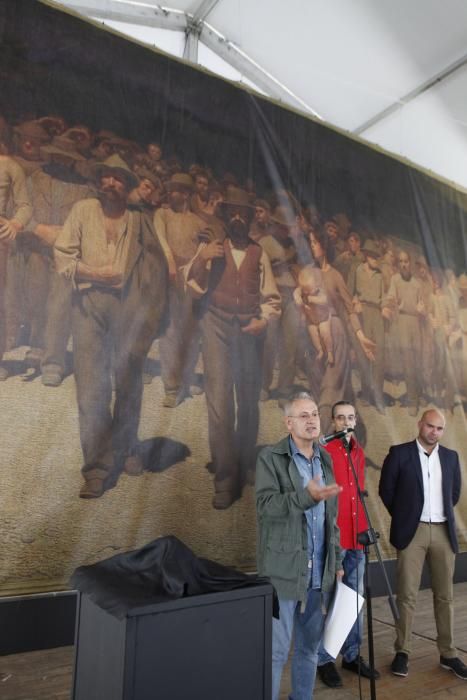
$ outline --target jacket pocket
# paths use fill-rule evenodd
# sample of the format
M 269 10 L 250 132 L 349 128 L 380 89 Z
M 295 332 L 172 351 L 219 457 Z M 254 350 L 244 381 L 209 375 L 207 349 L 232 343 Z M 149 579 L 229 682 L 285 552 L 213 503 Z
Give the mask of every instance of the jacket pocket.
M 307 559 L 307 553 L 294 541 L 283 540 L 279 542 L 272 542 L 265 547 L 263 564 L 264 566 L 264 574 L 269 577 L 279 579 L 290 582 L 296 582 L 301 572 L 306 571 Z

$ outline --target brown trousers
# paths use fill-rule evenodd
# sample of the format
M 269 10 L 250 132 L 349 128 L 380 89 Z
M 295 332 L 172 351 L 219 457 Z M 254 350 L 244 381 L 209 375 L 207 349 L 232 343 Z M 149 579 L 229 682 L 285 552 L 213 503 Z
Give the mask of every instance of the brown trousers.
M 194 383 L 195 369 L 199 355 L 200 338 L 201 334 L 198 320 L 195 315 L 193 307 L 193 300 L 184 290 L 180 281 L 170 289 L 169 298 L 170 322 L 165 334 L 159 341 L 162 380 L 166 392 L 177 393 L 184 387 L 189 390 L 190 385 Z
M 420 321 L 417 317 L 407 314 L 400 313 L 397 322 L 402 366 L 402 370 L 405 375 L 406 386 L 409 405 L 417 406 L 418 402 L 418 398 L 422 392 L 423 381 L 422 381 L 421 352 L 421 340 Z
M 254 471 L 256 459 L 255 450 L 259 424 L 259 413 L 258 402 L 262 378 L 261 363 L 264 340 L 264 335 L 256 336 L 242 332 L 240 322 L 235 318 L 227 319 L 208 309 L 201 322 L 203 336 L 202 347 L 206 398 L 208 411 L 208 422 L 209 442 L 215 477 L 215 491 L 225 491 L 237 488 L 248 471 Z
M 395 651 L 409 654 L 411 650 L 411 632 L 423 566 L 426 559 L 430 573 L 433 595 L 434 610 L 437 632 L 437 644 L 440 655 L 450 658 L 457 656 L 453 640 L 453 580 L 455 557 L 450 544 L 446 523 L 420 523 L 412 540 L 406 548 L 397 552 L 397 601 L 400 617 L 396 624 L 396 634 Z
M 375 359 L 373 363 L 366 357 L 360 346 L 358 355 L 361 372 L 362 395 L 366 398 L 373 396 L 377 404 L 383 404 L 384 362 L 385 341 L 384 328 L 384 321 L 381 314 L 381 310 L 372 306 L 363 304 L 361 318 L 363 333 L 376 344 L 375 355 Z
M 117 290 L 91 289 L 73 295 L 72 316 L 74 367 L 79 415 L 80 436 L 84 462 L 82 472 L 85 479 L 106 478 L 115 466 L 115 459 L 123 461 L 126 456 L 134 454 L 137 448 L 137 434 L 140 418 L 143 389 L 142 380 L 142 371 L 145 355 L 122 352 L 122 301 Z M 111 364 L 115 374 L 115 400 L 112 404 Z

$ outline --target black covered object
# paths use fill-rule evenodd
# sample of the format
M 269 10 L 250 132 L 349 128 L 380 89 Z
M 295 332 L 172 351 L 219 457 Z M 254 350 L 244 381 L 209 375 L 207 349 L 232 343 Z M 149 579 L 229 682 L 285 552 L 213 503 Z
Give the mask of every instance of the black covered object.
M 130 610 L 138 607 L 206 593 L 222 592 L 269 582 L 268 580 L 254 575 L 247 575 L 209 560 L 197 557 L 184 543 L 174 536 L 157 538 L 140 549 L 117 555 L 92 565 L 79 567 L 71 577 L 71 583 L 74 588 L 87 595 L 100 607 L 121 620 Z M 277 603 L 273 612 L 277 617 Z
M 207 560 L 197 558 L 190 549 L 174 537 L 165 537 L 154 541 L 139 550 L 118 555 L 94 565 L 79 568 L 72 577 L 72 583 L 80 592 L 77 616 L 73 689 L 73 700 L 184 700 L 188 698 L 211 700 L 271 700 L 272 626 L 273 588 L 267 580 L 241 573 Z

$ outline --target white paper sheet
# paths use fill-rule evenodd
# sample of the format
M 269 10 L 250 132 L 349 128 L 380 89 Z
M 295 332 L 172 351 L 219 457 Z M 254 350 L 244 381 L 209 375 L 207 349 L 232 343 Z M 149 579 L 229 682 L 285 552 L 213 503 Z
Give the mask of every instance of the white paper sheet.
M 356 620 L 364 602 L 364 597 L 357 593 L 346 585 L 339 581 L 336 586 L 334 597 L 331 606 L 325 622 L 323 641 L 324 648 L 333 658 L 337 657 L 343 644 Z

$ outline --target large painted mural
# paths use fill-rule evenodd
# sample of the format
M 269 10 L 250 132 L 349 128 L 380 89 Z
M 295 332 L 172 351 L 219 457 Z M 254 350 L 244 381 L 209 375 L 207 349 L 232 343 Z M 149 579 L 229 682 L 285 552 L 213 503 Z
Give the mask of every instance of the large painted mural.
M 417 421 L 426 406 L 437 406 L 448 418 L 444 442 L 466 459 L 467 356 L 466 193 L 305 116 L 40 1 L 18 0 L 0 5 L 0 361 L 1 466 L 0 523 L 3 543 L 0 570 L 0 592 L 7 594 L 64 588 L 74 568 L 138 546 L 158 536 L 174 534 L 201 555 L 248 571 L 255 568 L 254 457 L 261 446 L 278 440 L 284 433 L 282 406 L 292 391 L 309 390 L 319 405 L 323 433 L 329 430 L 331 405 L 342 398 L 354 403 L 358 414 L 357 434 L 366 450 L 368 503 L 386 557 L 391 557 L 387 515 L 377 495 L 380 467 L 390 445 L 416 436 Z M 457 509 L 462 549 L 467 545 L 466 491 Z

